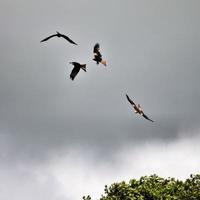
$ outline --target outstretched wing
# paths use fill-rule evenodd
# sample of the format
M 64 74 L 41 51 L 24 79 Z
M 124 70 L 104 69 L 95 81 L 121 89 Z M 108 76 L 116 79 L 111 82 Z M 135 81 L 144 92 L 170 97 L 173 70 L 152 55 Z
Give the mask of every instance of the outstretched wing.
M 126 95 L 127 99 L 130 103 L 131 104 L 135 106 L 137 105 L 131 100 L 127 94 Z
M 80 67 L 76 66 L 75 65 L 71 72 L 70 77 L 73 81 L 74 79 L 80 70 Z
M 155 122 L 149 118 L 143 113 L 143 115 L 142 116 L 146 119 L 152 122 Z
M 93 53 L 95 53 L 99 52 L 100 47 L 99 43 L 96 43 L 94 47 Z
M 59 34 L 54 34 L 50 36 L 49 36 L 39 42 L 43 42 L 48 40 L 53 37 L 57 36 Z
M 93 50 L 93 53 L 97 55 L 95 56 L 101 57 L 102 57 L 102 56 L 100 52 L 100 47 L 99 43 L 96 43 Z
M 73 44 L 78 45 L 67 36 L 62 34 L 61 33 L 61 37 L 62 37 L 68 41 L 69 42 Z

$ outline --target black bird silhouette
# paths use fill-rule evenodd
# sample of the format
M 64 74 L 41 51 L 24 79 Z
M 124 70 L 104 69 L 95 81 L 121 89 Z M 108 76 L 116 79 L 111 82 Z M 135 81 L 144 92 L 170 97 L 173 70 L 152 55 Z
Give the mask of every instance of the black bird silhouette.
M 78 45 L 68 37 L 65 35 L 58 32 L 55 34 L 51 35 L 40 41 L 41 42 L 43 42 L 49 40 L 51 38 L 56 36 L 60 38 L 61 37 L 62 37 L 68 41 L 69 42 L 75 45 Z
M 86 64 L 81 64 L 77 62 L 70 62 L 70 64 L 74 65 L 74 67 L 71 72 L 70 76 L 71 80 L 75 80 L 74 79 L 80 70 L 81 69 L 85 71 L 86 73 Z
M 96 43 L 94 47 L 94 51 L 93 49 L 94 56 L 93 60 L 96 61 L 97 65 L 100 63 L 102 63 L 105 67 L 107 65 L 106 62 L 106 60 L 104 60 L 103 61 L 102 56 L 100 52 L 100 47 L 99 43 Z
M 139 103 L 138 106 L 131 100 L 127 94 L 126 95 L 127 99 L 132 106 L 133 106 L 135 114 L 136 113 L 137 115 L 137 113 L 141 115 L 146 119 L 152 122 L 155 122 L 146 116 L 148 115 L 145 115 Z

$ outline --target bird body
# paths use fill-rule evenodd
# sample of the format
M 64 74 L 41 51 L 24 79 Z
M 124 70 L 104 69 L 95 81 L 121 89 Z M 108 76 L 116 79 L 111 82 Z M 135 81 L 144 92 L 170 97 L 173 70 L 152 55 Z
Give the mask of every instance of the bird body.
M 71 80 L 75 80 L 74 79 L 79 72 L 80 70 L 81 69 L 86 72 L 86 64 L 81 64 L 77 62 L 70 62 L 70 64 L 74 65 L 74 67 L 71 72 L 70 76 Z
M 78 45 L 67 36 L 58 32 L 57 33 L 49 36 L 40 41 L 41 42 L 47 41 L 48 40 L 53 37 L 57 37 L 56 36 L 60 38 L 61 37 L 62 37 L 68 41 L 69 42 L 75 45 Z
M 102 63 L 105 67 L 107 65 L 106 62 L 106 60 L 104 60 L 103 61 L 102 56 L 100 52 L 100 47 L 99 43 L 96 43 L 93 50 L 94 57 L 93 60 L 96 61 L 97 65 L 100 63 Z
M 147 117 L 149 116 L 145 115 L 145 113 L 144 113 L 142 108 L 141 108 L 140 104 L 136 105 L 129 97 L 126 93 L 126 95 L 127 99 L 132 106 L 133 106 L 134 110 L 134 111 L 136 114 L 140 114 L 142 116 L 146 119 L 152 122 L 154 122 L 154 121 Z

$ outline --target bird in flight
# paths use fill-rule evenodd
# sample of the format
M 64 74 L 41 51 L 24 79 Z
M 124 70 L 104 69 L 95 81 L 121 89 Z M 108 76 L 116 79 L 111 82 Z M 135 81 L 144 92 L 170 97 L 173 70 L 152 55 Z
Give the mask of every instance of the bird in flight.
M 40 41 L 41 42 L 43 42 L 49 40 L 51 38 L 56 36 L 60 38 L 61 37 L 62 37 L 68 41 L 69 42 L 75 45 L 78 45 L 67 36 L 58 32 L 55 34 L 51 35 Z
M 142 116 L 146 119 L 152 122 L 154 122 L 152 119 L 148 118 L 148 116 L 144 114 L 144 113 L 139 103 L 137 106 L 129 97 L 126 93 L 126 95 L 127 99 L 132 106 L 133 106 L 134 110 L 134 111 L 136 114 L 140 114 Z
M 80 70 L 81 69 L 85 71 L 86 73 L 86 64 L 81 64 L 77 62 L 70 62 L 70 64 L 74 65 L 74 67 L 71 72 L 70 76 L 71 80 L 75 80 L 74 79 Z
M 96 61 L 97 65 L 100 63 L 102 63 L 105 67 L 107 65 L 106 62 L 106 60 L 104 60 L 103 61 L 102 56 L 100 52 L 100 47 L 99 43 L 96 43 L 94 47 L 94 48 L 93 52 L 94 56 L 93 60 Z

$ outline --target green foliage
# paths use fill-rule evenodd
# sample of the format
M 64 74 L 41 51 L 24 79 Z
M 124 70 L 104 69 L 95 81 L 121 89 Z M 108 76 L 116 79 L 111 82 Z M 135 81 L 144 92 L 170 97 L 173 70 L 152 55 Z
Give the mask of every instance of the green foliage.
M 200 175 L 192 175 L 184 181 L 176 180 L 172 178 L 165 179 L 157 176 L 158 175 L 153 175 L 149 176 L 142 176 L 139 180 L 133 179 L 129 181 L 129 183 L 124 182 L 117 183 L 113 183 L 110 187 L 106 186 L 104 190 L 105 194 L 101 196 L 100 200 L 200 200 Z M 88 196 L 83 198 L 85 200 L 91 200 L 92 197 Z

